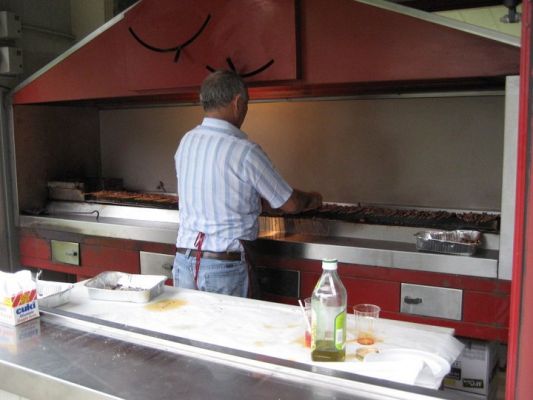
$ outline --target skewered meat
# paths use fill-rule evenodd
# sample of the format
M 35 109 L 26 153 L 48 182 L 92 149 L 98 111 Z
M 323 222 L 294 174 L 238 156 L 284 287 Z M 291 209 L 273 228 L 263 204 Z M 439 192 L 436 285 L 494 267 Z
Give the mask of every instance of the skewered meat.
M 123 204 L 121 203 L 136 205 L 144 205 L 163 206 L 167 208 L 178 208 L 178 197 L 174 195 L 159 193 L 144 193 L 124 191 L 98 191 L 98 192 L 85 193 L 86 200 L 91 201 L 116 203 Z

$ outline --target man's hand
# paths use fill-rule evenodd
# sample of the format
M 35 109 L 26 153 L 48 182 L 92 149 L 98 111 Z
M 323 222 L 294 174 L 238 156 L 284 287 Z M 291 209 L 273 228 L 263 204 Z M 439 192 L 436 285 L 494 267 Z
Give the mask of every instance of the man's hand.
M 293 189 L 293 192 L 287 201 L 280 208 L 284 213 L 293 214 L 299 213 L 318 208 L 322 205 L 322 197 L 320 193 L 316 192 L 304 192 L 297 189 Z

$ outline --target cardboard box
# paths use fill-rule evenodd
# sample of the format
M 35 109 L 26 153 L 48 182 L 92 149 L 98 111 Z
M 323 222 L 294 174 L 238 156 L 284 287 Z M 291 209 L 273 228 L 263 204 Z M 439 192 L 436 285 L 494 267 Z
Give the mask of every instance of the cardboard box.
M 485 341 L 470 339 L 459 339 L 466 345 L 456 361 L 452 364 L 450 373 L 444 379 L 443 385 L 445 390 L 451 389 L 474 393 L 480 396 L 480 399 L 487 399 L 492 398 L 496 391 L 494 377 L 497 369 L 499 353 L 498 349 L 499 343 L 493 341 L 489 342 Z
M 4 323 L 10 325 L 17 325 L 37 317 L 39 317 L 39 312 L 37 300 L 37 290 L 35 289 L 24 291 L 10 297 L 6 297 L 0 298 L 0 323 Z

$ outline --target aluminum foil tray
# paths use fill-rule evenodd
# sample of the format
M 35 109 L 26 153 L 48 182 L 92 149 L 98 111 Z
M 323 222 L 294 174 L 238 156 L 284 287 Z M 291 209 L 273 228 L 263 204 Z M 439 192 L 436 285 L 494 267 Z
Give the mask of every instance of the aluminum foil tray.
M 162 275 L 149 275 L 131 274 L 114 271 L 108 271 L 99 274 L 85 283 L 88 290 L 89 298 L 97 300 L 120 301 L 128 302 L 143 303 L 148 302 L 162 293 L 167 277 Z
M 416 240 L 416 250 L 458 255 L 472 256 L 476 251 L 480 243 L 481 234 L 479 231 L 467 230 L 455 230 L 453 231 L 429 231 L 419 232 L 415 234 Z
M 70 298 L 71 291 L 74 285 L 69 283 L 49 281 L 42 281 L 38 280 L 37 283 L 37 298 L 39 307 L 43 307 L 54 308 L 69 302 Z

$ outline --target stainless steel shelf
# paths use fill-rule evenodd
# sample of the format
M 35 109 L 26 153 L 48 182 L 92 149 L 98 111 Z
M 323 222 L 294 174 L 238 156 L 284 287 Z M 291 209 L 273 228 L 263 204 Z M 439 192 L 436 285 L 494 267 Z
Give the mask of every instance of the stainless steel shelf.
M 277 217 L 260 217 L 260 236 L 255 249 L 263 254 L 316 260 L 333 257 L 344 263 L 445 273 L 490 278 L 498 278 L 499 234 L 484 234 L 481 248 L 472 257 L 441 254 L 424 253 L 416 250 L 414 234 L 423 229 L 406 227 L 370 225 L 311 219 L 285 219 Z M 170 244 L 175 243 L 179 222 L 179 212 L 175 210 L 160 210 L 148 208 L 57 202 L 49 204 L 48 215 L 37 216 L 20 215 L 19 226 L 35 230 L 52 230 L 87 235 Z M 91 211 L 98 211 L 99 217 L 86 214 Z

